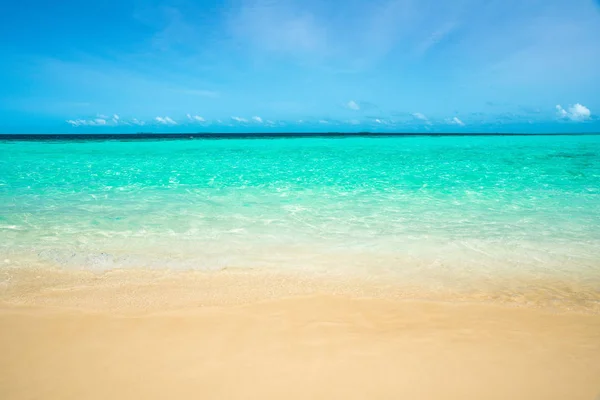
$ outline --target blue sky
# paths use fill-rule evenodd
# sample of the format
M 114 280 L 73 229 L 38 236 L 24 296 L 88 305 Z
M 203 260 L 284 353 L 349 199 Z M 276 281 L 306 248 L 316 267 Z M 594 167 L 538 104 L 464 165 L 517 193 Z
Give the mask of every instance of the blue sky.
M 318 131 L 477 132 L 600 132 L 600 2 L 593 0 L 306 0 L 144 1 L 134 0 L 74 1 L 23 0 L 4 3 L 0 26 L 0 133 L 189 132 Z

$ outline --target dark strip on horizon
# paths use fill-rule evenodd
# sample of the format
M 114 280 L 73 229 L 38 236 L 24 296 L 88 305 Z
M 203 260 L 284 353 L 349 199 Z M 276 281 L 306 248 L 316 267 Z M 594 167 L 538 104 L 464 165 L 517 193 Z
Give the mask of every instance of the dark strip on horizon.
M 320 138 L 375 137 L 452 137 L 497 136 L 589 136 L 600 135 L 600 133 L 389 133 L 355 132 L 349 133 L 339 132 L 313 133 L 299 132 L 297 133 L 138 133 L 100 134 L 0 134 L 0 141 L 67 141 L 74 140 L 83 141 L 106 140 L 150 140 L 212 139 L 264 139 L 287 138 Z

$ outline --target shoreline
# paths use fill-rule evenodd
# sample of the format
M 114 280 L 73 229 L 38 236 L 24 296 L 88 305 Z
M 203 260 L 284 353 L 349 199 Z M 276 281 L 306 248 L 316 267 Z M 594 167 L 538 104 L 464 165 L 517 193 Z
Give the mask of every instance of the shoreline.
M 421 282 L 404 280 L 389 276 L 350 275 L 346 276 L 311 273 L 304 271 L 277 271 L 266 269 L 252 269 L 230 268 L 214 271 L 156 269 L 116 269 L 96 271 L 53 268 L 5 268 L 0 268 L 0 305 L 62 308 L 89 311 L 104 311 L 128 314 L 179 310 L 200 307 L 242 305 L 285 298 L 327 295 L 357 298 L 397 301 L 416 301 L 446 304 L 471 304 L 535 309 L 549 312 L 600 315 L 600 289 L 596 281 L 582 283 L 560 279 L 517 277 L 510 279 L 475 279 L 471 282 L 456 284 L 448 277 L 439 274 L 436 280 Z

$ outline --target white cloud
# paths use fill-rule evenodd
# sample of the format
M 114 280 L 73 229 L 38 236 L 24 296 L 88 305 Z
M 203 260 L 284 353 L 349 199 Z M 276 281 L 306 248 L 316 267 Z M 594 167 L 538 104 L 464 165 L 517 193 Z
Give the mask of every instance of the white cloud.
M 453 117 L 450 123 L 453 124 L 461 126 L 465 126 L 465 123 L 457 117 Z
M 567 118 L 568 116 L 568 115 L 567 111 L 563 109 L 561 105 L 556 105 L 557 114 L 559 118 Z
M 258 123 L 263 123 L 263 122 L 262 118 L 258 116 L 254 116 L 253 118 L 252 116 L 252 120 L 253 120 Z
M 177 122 L 167 116 L 163 117 L 156 117 L 155 120 L 156 121 L 159 123 L 166 125 L 177 125 Z
M 191 121 L 196 122 L 206 122 L 206 121 L 203 117 L 196 115 L 187 114 L 187 118 Z
M 352 110 L 358 111 L 359 109 L 360 111 L 360 105 L 354 101 L 352 100 L 346 104 L 346 107 Z
M 233 116 L 230 118 L 234 121 L 241 123 L 247 123 L 248 121 L 247 119 L 235 116 Z
M 71 120 L 67 120 L 66 122 L 73 126 L 77 127 L 80 126 L 103 126 L 107 125 L 107 121 L 105 119 L 101 118 L 94 118 L 96 119 L 85 120 L 81 119 Z
M 448 124 L 452 125 L 456 125 L 461 126 L 461 127 L 466 125 L 462 120 L 457 117 L 452 117 L 454 118 L 446 118 L 445 121 Z
M 96 118 L 86 119 L 72 119 L 65 121 L 69 124 L 76 127 L 81 126 L 115 126 L 120 124 L 129 125 L 129 123 L 122 121 L 119 115 L 115 114 L 111 117 L 101 114 L 97 114 Z
M 138 120 L 137 118 L 133 118 L 132 121 L 133 124 L 141 126 L 145 125 L 145 122 L 143 121 Z
M 583 120 L 589 119 L 591 115 L 591 111 L 586 107 L 578 103 L 568 109 L 571 116 L 571 119 L 580 121 Z
M 428 125 L 432 125 L 432 123 L 424 114 L 417 112 L 412 114 L 413 117 L 419 120 L 424 121 L 424 123 Z
M 329 121 L 325 120 L 319 120 L 319 123 L 322 124 L 329 124 Z
M 392 123 L 392 121 L 390 120 L 380 118 L 376 118 L 373 120 L 376 124 L 385 125 L 391 125 Z
M 314 13 L 302 6 L 302 3 L 296 4 L 287 1 L 277 2 L 258 0 L 243 0 L 242 5 L 237 12 L 232 13 L 229 22 L 229 26 L 236 41 L 241 41 L 253 48 L 262 51 L 269 51 L 296 56 L 311 54 L 323 54 L 328 46 L 326 25 L 321 22 Z
M 228 20 L 229 34 L 236 44 L 241 42 L 250 54 L 270 52 L 279 53 L 302 61 L 309 61 L 311 65 L 319 65 L 331 71 L 353 72 L 367 68 L 381 60 L 401 42 L 420 21 L 427 21 L 433 18 L 424 18 L 430 6 L 416 6 L 421 3 L 411 0 L 401 0 L 351 1 L 347 3 L 339 16 L 332 16 L 328 2 L 291 0 L 237 0 L 241 7 L 234 7 Z
M 560 105 L 556 105 L 557 114 L 559 118 L 569 119 L 573 121 L 585 121 L 591 117 L 591 112 L 588 108 L 581 104 L 578 103 L 570 107 L 566 110 Z

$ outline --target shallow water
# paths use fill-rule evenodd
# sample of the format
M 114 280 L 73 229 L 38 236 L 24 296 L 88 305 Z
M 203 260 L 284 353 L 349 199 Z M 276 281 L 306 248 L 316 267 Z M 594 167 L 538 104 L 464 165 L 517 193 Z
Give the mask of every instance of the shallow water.
M 0 142 L 0 259 L 6 267 L 21 268 L 47 266 L 71 269 L 154 268 L 188 269 L 259 268 L 342 276 L 390 277 L 442 288 L 485 282 L 555 281 L 584 287 L 590 296 L 600 295 L 600 136 L 559 136 L 555 137 L 431 137 L 252 139 L 151 141 Z

